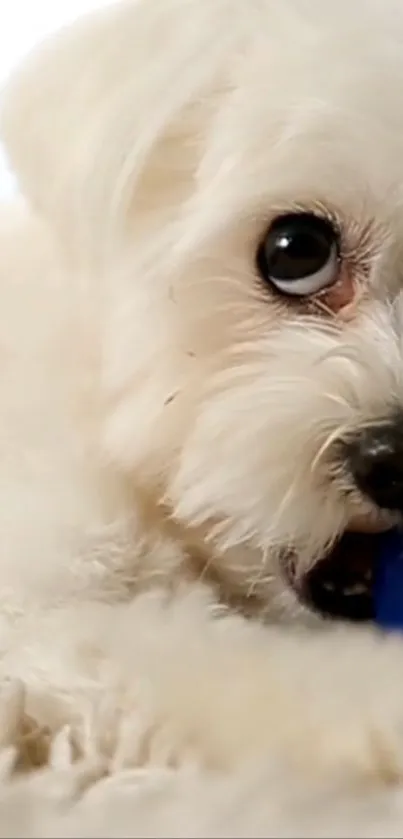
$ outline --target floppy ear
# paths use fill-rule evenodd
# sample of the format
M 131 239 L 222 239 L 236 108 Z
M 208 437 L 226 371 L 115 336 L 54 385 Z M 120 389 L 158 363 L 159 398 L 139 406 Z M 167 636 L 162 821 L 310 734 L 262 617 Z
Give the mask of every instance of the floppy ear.
M 29 57 L 6 91 L 2 111 L 2 130 L 9 157 L 26 197 L 81 249 L 97 250 L 126 235 L 137 209 L 143 218 L 158 211 L 158 225 L 163 213 L 169 213 L 183 201 L 191 187 L 191 174 L 198 165 L 200 126 L 206 124 L 206 91 L 216 78 L 235 32 L 227 25 L 232 3 L 225 0 L 130 0 L 98 11 L 51 38 Z
M 172 244 L 183 243 L 198 190 L 199 173 L 222 100 L 233 90 L 229 78 L 234 56 L 243 57 L 242 49 L 234 50 L 235 44 L 245 39 L 251 8 L 244 0 L 128 0 L 90 15 L 49 40 L 29 57 L 5 94 L 1 123 L 9 156 L 27 200 L 56 228 L 58 240 L 67 252 L 70 281 L 80 286 L 80 306 L 90 305 L 89 319 L 97 323 L 104 412 L 103 436 L 108 458 L 139 474 L 141 464 L 160 478 L 163 453 L 167 464 L 178 448 L 182 425 L 189 412 L 171 395 L 186 390 L 183 384 L 195 375 L 196 360 L 186 350 L 196 330 L 191 316 L 202 312 L 200 305 L 190 306 L 185 316 L 170 293 L 175 269 Z M 204 323 L 196 327 L 203 335 L 208 332 Z M 151 448 L 158 453 L 151 459 Z

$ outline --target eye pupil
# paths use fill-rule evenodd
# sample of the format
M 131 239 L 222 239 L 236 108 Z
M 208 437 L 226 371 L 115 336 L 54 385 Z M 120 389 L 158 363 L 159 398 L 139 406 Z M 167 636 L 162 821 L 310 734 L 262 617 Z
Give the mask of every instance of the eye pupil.
M 285 293 L 302 295 L 314 293 L 330 283 L 336 272 L 338 252 L 337 234 L 331 223 L 327 220 L 309 213 L 300 213 L 281 216 L 275 220 L 261 243 L 258 254 L 258 268 L 263 279 L 276 286 Z M 310 286 L 308 278 L 313 278 Z
M 308 276 L 320 270 L 329 257 L 329 243 L 326 238 L 315 232 L 298 229 L 296 231 L 283 234 L 277 240 L 274 248 L 270 245 L 273 252 L 271 258 L 271 272 L 273 276 L 283 280 L 291 280 Z

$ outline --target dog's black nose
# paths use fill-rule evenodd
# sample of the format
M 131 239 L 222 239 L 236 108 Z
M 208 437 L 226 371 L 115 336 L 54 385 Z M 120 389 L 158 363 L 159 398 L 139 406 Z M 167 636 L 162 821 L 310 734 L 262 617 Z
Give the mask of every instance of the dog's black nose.
M 399 419 L 385 423 L 368 427 L 347 444 L 347 459 L 350 471 L 358 488 L 380 508 L 395 511 L 403 511 L 403 414 Z

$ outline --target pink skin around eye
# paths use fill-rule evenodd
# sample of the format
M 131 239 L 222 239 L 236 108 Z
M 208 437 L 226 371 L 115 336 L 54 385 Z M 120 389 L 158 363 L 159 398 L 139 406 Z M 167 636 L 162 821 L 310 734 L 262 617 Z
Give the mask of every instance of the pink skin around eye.
M 349 318 L 352 314 L 351 304 L 356 300 L 358 293 L 357 284 L 354 279 L 353 272 L 346 267 L 342 267 L 337 282 L 330 288 L 325 290 L 318 298 L 323 307 L 331 313 L 336 314 L 342 313 L 342 317 Z

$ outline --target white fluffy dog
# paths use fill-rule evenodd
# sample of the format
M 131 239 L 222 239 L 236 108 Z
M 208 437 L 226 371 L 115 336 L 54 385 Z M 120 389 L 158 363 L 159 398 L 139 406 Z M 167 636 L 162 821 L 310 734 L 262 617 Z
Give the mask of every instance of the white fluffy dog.
M 129 0 L 98 12 L 40 48 L 13 81 L 3 103 L 1 130 L 26 200 L 2 211 L 0 238 L 0 676 L 9 682 L 0 711 L 1 763 L 0 835 L 178 835 L 401 835 L 403 825 L 403 643 L 331 617 L 368 622 L 373 614 L 369 580 L 377 533 L 400 518 L 403 502 L 403 11 L 402 0 Z M 22 767 L 23 781 L 11 782 Z

